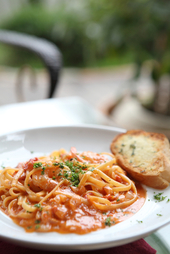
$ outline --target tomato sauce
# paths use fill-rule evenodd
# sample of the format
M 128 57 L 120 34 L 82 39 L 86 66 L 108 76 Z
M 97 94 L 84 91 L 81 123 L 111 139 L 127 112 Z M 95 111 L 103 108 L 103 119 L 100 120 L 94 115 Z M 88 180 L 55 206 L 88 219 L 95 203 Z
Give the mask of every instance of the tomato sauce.
M 109 211 L 105 213 L 101 211 L 95 209 L 93 206 L 82 203 L 81 201 L 73 198 L 70 199 L 63 195 L 60 195 L 60 198 L 54 198 L 46 201 L 42 206 L 46 206 L 46 208 L 39 212 L 39 217 L 26 220 L 27 219 L 12 218 L 14 222 L 20 226 L 24 227 L 27 232 L 54 232 L 54 231 L 65 234 L 68 233 L 84 234 L 104 228 L 112 226 L 125 220 L 129 218 L 139 211 L 143 205 L 145 201 L 146 197 L 146 192 L 144 188 L 138 183 L 134 184 L 136 185 L 138 196 L 137 200 L 133 204 L 126 208 L 122 209 L 117 209 L 113 211 Z

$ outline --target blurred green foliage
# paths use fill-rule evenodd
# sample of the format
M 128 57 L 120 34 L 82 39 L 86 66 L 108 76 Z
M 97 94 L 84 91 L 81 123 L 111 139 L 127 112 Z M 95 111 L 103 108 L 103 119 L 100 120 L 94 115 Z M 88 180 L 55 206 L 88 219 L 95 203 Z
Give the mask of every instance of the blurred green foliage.
M 51 41 L 57 45 L 63 54 L 64 62 L 64 66 L 97 66 L 117 64 L 132 62 L 137 63 L 137 67 L 136 77 L 140 72 L 140 68 L 143 62 L 147 59 L 153 59 L 152 77 L 156 82 L 163 73 L 170 73 L 170 19 L 170 0 L 133 0 L 129 1 L 125 0 L 86 0 L 77 7 L 72 1 L 68 1 L 56 6 L 52 9 L 46 8 L 41 1 L 31 1 L 27 8 L 23 8 L 17 13 L 1 24 L 0 27 L 5 29 L 12 30 L 37 36 Z M 28 63 L 32 61 L 33 55 L 25 51 L 9 50 L 12 55 L 8 61 L 12 64 L 21 64 L 24 58 Z
M 58 2 L 51 8 L 47 7 L 42 0 L 29 0 L 25 6 L 12 16 L 0 24 L 0 28 L 15 31 L 32 35 L 49 40 L 58 46 L 62 53 L 63 57 L 64 66 L 79 67 L 105 66 L 126 64 L 131 62 L 136 63 L 136 71 L 133 77 L 139 78 L 142 67 L 146 60 L 150 60 L 150 76 L 155 83 L 156 91 L 154 99 L 146 106 L 153 111 L 156 100 L 158 96 L 161 77 L 165 74 L 170 75 L 170 0 L 100 0 L 72 1 L 68 0 Z M 36 67 L 42 67 L 42 63 L 34 54 L 22 49 L 14 49 L 12 46 L 0 45 L 0 64 L 18 66 L 26 64 Z M 170 102 L 169 105 L 169 115 L 170 113 Z
M 44 38 L 54 43 L 58 46 L 62 53 L 64 58 L 64 65 L 69 66 L 87 65 L 96 55 L 95 42 L 86 36 L 85 28 L 88 22 L 92 22 L 89 19 L 89 11 L 78 11 L 73 8 L 69 9 L 66 5 L 60 5 L 53 10 L 49 10 L 40 4 L 33 4 L 22 10 L 1 24 L 1 28 L 12 30 L 28 34 L 38 36 L 36 37 Z M 22 60 L 22 55 L 20 60 L 18 54 L 17 55 L 18 61 Z M 29 62 L 29 53 L 27 56 Z

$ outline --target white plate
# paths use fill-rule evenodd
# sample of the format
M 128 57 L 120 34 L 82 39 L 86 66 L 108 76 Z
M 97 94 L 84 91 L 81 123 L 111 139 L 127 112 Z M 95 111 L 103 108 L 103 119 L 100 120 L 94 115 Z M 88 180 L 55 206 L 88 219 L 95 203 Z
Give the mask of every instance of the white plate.
M 145 203 L 141 210 L 132 217 L 114 226 L 84 235 L 51 233 L 25 233 L 24 229 L 14 224 L 10 218 L 9 218 L 0 211 L 0 237 L 6 240 L 22 245 L 35 248 L 50 250 L 61 250 L 65 251 L 82 250 L 90 250 L 122 245 L 136 240 L 145 237 L 170 222 L 170 202 L 166 202 L 170 196 L 170 187 L 163 191 L 163 195 L 168 197 L 164 201 L 156 203 L 153 197 L 155 191 L 156 193 L 161 192 L 147 187 L 147 198 Z M 19 161 L 24 161 L 32 157 L 49 153 L 54 150 L 61 148 L 69 150 L 71 146 L 75 146 L 80 151 L 85 151 L 89 150 L 95 152 L 110 151 L 110 146 L 111 142 L 116 135 L 124 130 L 116 128 L 105 127 L 84 125 L 84 126 L 69 126 L 33 129 L 6 135 L 0 137 L 0 165 L 8 166 L 6 165 L 15 166 Z M 31 151 L 35 151 L 32 155 Z M 139 223 L 139 221 L 143 221 L 143 223 Z M 159 213 L 163 216 L 158 216 Z

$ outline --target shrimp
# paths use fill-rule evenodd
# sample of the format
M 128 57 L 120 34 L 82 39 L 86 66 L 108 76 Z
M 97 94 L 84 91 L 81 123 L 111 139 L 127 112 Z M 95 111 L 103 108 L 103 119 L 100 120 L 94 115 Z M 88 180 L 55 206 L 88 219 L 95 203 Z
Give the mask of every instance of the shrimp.
M 85 162 L 85 161 L 77 152 L 76 148 L 75 147 L 71 147 L 70 151 L 73 158 L 75 158 L 80 162 Z
M 81 155 L 85 160 L 91 163 L 97 164 L 99 163 L 103 163 L 109 160 L 107 159 L 109 158 L 107 158 L 103 155 L 97 153 L 91 152 L 83 152 Z
M 76 158 L 79 162 L 88 163 L 86 162 L 93 163 L 105 163 L 103 162 L 108 161 L 108 159 L 104 156 L 100 154 L 92 152 L 89 152 L 77 153 L 77 151 L 75 147 L 72 147 L 70 151 L 73 158 Z
M 55 188 L 55 187 L 58 183 L 58 182 L 50 178 L 46 172 L 43 176 L 41 173 L 41 171 L 38 171 L 36 172 L 32 175 L 32 183 L 36 186 L 41 188 L 42 190 L 49 191 L 49 192 Z

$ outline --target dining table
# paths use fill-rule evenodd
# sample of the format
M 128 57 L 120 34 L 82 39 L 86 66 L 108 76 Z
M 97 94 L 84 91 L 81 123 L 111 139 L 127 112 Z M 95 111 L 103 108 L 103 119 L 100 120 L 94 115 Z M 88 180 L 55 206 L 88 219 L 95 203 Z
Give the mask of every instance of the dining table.
M 114 121 L 114 119 L 111 121 L 100 111 L 93 106 L 88 102 L 82 98 L 72 96 L 74 97 L 69 97 L 55 98 L 32 101 L 18 103 L 5 105 L 0 105 L 0 117 L 1 121 L 0 128 L 0 136 L 20 131 L 42 127 L 49 127 L 77 125 L 81 125 L 110 126 L 118 127 Z M 154 252 L 158 254 L 170 253 L 170 224 L 168 224 L 149 235 L 143 239 L 139 239 L 136 243 L 141 245 L 139 246 L 144 246 L 144 241 L 152 250 L 152 248 L 158 252 Z M 22 246 L 14 244 L 4 240 L 1 236 L 1 228 L 0 231 L 0 245 L 1 253 L 6 254 L 28 253 L 30 250 Z M 132 251 L 128 252 L 134 243 L 130 243 L 132 244 L 128 246 L 121 252 L 121 246 L 114 250 L 111 248 L 104 252 L 106 253 L 137 253 Z M 32 253 L 40 253 L 35 250 L 31 250 Z M 144 252 L 137 252 L 140 253 L 155 253 L 153 252 Z M 89 253 L 98 253 L 95 250 Z M 45 251 L 41 251 L 42 253 L 49 253 Z

